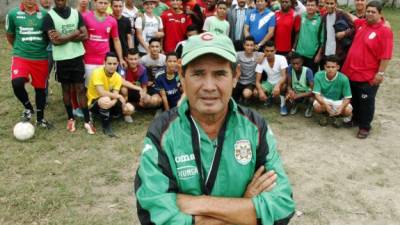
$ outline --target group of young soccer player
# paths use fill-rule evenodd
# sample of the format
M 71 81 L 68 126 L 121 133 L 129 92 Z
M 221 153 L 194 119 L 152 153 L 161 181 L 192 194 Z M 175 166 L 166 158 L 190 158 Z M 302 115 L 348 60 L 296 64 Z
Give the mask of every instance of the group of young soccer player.
M 393 39 L 389 23 L 381 15 L 382 6 L 378 2 L 355 1 L 356 11 L 349 13 L 338 9 L 336 0 L 279 1 L 255 0 L 220 1 L 184 0 L 143 0 L 142 4 L 135 6 L 132 0 L 79 0 L 76 8 L 70 7 L 67 0 L 54 0 L 54 7 L 49 0 L 21 0 L 21 4 L 7 14 L 6 28 L 8 42 L 14 47 L 11 70 L 12 85 L 15 95 L 24 106 L 23 119 L 28 122 L 36 111 L 36 124 L 47 129 L 53 126 L 44 117 L 49 75 L 53 68 L 62 88 L 63 100 L 67 115 L 67 131 L 76 132 L 76 116 L 81 114 L 84 119 L 84 127 L 89 134 L 96 134 L 93 118 L 100 119 L 103 133 L 111 137 L 116 136 L 111 127 L 111 120 L 121 117 L 128 123 L 134 122 L 132 115 L 136 109 L 169 110 L 179 104 L 179 100 L 185 96 L 179 81 L 182 70 L 180 61 L 182 49 L 190 36 L 205 32 L 229 36 L 237 51 L 237 84 L 233 92 L 233 98 L 240 104 L 248 105 L 261 104 L 271 106 L 278 101 L 281 116 L 295 115 L 304 104 L 304 117 L 311 118 L 314 112 L 320 114 L 319 124 L 324 127 L 332 121 L 333 126 L 360 126 L 356 137 L 367 138 L 374 112 L 375 96 L 387 65 L 392 55 Z M 36 110 L 34 110 L 24 86 L 30 80 L 35 89 Z

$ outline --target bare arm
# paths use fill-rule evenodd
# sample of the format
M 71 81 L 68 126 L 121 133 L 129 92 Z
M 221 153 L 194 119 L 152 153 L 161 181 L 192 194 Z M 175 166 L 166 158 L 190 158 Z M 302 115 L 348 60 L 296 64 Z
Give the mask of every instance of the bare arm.
M 146 52 L 149 52 L 149 47 L 148 45 L 143 38 L 142 33 L 142 29 L 137 28 L 136 31 L 136 36 L 140 44 L 141 45 L 145 48 Z
M 127 35 L 128 44 L 128 48 L 134 48 L 134 44 L 132 38 L 132 36 L 129 32 Z
M 126 63 L 123 58 L 121 43 L 120 42 L 119 37 L 115 37 L 114 39 L 113 37 L 113 42 L 115 50 L 119 59 L 120 64 L 125 68 L 126 68 Z
M 380 65 L 378 71 L 378 72 L 375 76 L 372 82 L 373 85 L 378 85 L 382 83 L 384 79 L 384 76 L 379 74 L 379 72 L 385 72 L 386 69 L 390 60 L 381 60 Z
M 15 35 L 11 33 L 6 33 L 6 37 L 8 42 L 12 47 L 15 39 Z
M 269 27 L 267 35 L 265 36 L 264 37 L 259 43 L 260 46 L 264 45 L 265 43 L 273 37 L 274 33 L 275 27 Z
M 47 32 L 50 40 L 54 45 L 61 45 L 74 40 L 80 36 L 80 30 L 76 30 L 73 32 L 67 35 L 63 35 L 58 32 L 59 31 L 54 30 L 50 30 Z
M 140 87 L 124 79 L 122 79 L 122 84 L 123 86 L 128 88 L 129 89 L 140 91 L 142 91 L 144 90 Z
M 162 100 L 164 108 L 164 110 L 169 110 L 170 108 L 168 102 L 168 101 L 165 90 L 161 90 L 160 93 Z
M 250 36 L 249 27 L 248 25 L 244 25 L 244 36 L 246 37 Z
M 100 96 L 105 97 L 109 97 L 113 100 L 120 99 L 124 97 L 117 92 L 112 91 L 114 92 L 112 92 L 105 90 L 103 86 L 102 85 L 98 85 L 97 84 L 96 89 Z

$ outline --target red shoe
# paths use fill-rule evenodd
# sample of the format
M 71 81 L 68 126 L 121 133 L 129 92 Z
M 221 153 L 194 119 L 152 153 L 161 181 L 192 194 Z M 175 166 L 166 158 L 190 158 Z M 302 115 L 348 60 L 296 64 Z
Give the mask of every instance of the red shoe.
M 67 130 L 70 132 L 74 132 L 76 131 L 75 124 L 75 120 L 73 119 L 69 119 L 67 123 Z

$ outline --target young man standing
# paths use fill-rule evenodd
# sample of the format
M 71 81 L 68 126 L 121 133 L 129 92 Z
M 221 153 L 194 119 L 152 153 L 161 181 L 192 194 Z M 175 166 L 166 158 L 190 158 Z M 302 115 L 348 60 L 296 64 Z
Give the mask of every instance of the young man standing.
M 165 53 L 169 53 L 174 51 L 176 47 L 179 42 L 185 39 L 187 27 L 191 24 L 190 16 L 183 12 L 182 7 L 182 0 L 170 0 L 171 9 L 164 11 L 161 16 L 165 34 L 163 48 Z
M 255 71 L 257 64 L 258 60 L 263 57 L 263 53 L 259 52 L 255 52 L 255 42 L 253 37 L 249 36 L 244 39 L 243 45 L 244 51 L 237 52 L 237 62 L 240 67 L 240 73 L 238 79 L 238 83 L 237 83 L 233 93 L 233 97 L 237 102 L 242 103 L 246 105 L 251 97 L 256 94 L 255 88 L 255 84 L 256 76 Z
M 25 108 L 22 115 L 22 121 L 29 121 L 34 113 L 33 107 L 29 99 L 28 94 L 25 88 L 25 83 L 31 79 L 31 83 L 35 90 L 35 97 L 37 118 L 36 121 L 37 126 L 45 128 L 53 127 L 44 118 L 44 110 L 46 102 L 46 96 L 45 92 L 48 75 L 48 53 L 46 49 L 48 45 L 42 29 L 43 18 L 47 13 L 44 9 L 40 9 L 36 1 L 28 0 L 22 0 L 19 6 L 10 10 L 6 17 L 6 35 L 8 43 L 13 47 L 11 71 L 11 79 L 13 90 L 15 95 Z
M 94 69 L 103 65 L 106 53 L 110 51 L 110 45 L 109 41 L 111 37 L 117 55 L 120 63 L 124 67 L 126 67 L 126 64 L 123 58 L 121 44 L 119 37 L 118 30 L 118 25 L 116 20 L 111 16 L 107 15 L 108 0 L 94 0 L 95 6 L 95 10 L 83 15 L 84 21 L 88 31 L 88 39 L 84 41 L 84 45 L 86 52 L 84 56 L 85 68 L 85 73 L 86 85 L 90 78 L 91 74 Z
M 294 9 L 292 9 L 291 0 L 281 0 L 281 9 L 275 12 L 276 23 L 275 32 L 275 37 L 274 37 L 276 48 L 277 53 L 284 56 L 288 58 L 289 54 L 292 50 L 292 46 L 293 42 L 292 38 L 296 35 L 300 28 L 301 17 L 296 15 Z
M 216 15 L 214 16 L 207 17 L 204 23 L 203 30 L 203 31 L 208 32 L 210 32 L 218 34 L 229 35 L 229 26 L 230 26 L 226 18 L 227 13 L 226 15 L 227 6 L 225 2 L 220 0 L 217 4 L 216 9 Z
M 260 100 L 264 102 L 267 106 L 271 106 L 273 102 L 273 98 L 279 96 L 280 100 L 280 115 L 285 116 L 288 114 L 286 104 L 285 98 L 287 75 L 287 68 L 288 66 L 286 58 L 284 56 L 275 54 L 276 53 L 275 44 L 271 41 L 267 41 L 264 48 L 264 58 L 261 64 L 258 64 L 255 70 L 256 72 L 256 87 L 258 94 Z M 267 76 L 267 80 L 262 81 L 262 73 L 265 72 Z
M 77 5 L 76 9 L 80 12 L 83 17 L 89 12 L 90 12 L 89 1 L 90 0 L 79 0 L 77 1 Z
M 313 104 L 314 111 L 320 114 L 324 114 L 320 119 L 319 124 L 325 127 L 328 123 L 328 118 L 333 119 L 333 126 L 337 127 L 337 128 L 341 126 L 341 121 L 338 117 L 344 117 L 342 122 L 348 122 L 351 120 L 352 112 L 352 107 L 350 102 L 352 95 L 348 78 L 343 74 L 339 72 L 339 59 L 335 56 L 327 56 L 325 62 L 324 70 L 315 74 L 313 92 L 315 95 L 315 100 Z
M 230 29 L 229 36 L 230 38 L 233 42 L 236 50 L 239 51 L 243 50 L 244 33 L 244 29 L 245 21 L 247 15 L 250 10 L 246 5 L 246 0 L 238 0 L 236 4 L 232 5 L 227 14 L 227 19 L 230 25 Z
M 322 27 L 322 23 L 321 18 L 317 11 L 317 0 L 307 0 L 306 5 L 306 13 L 301 15 L 301 23 L 300 30 L 296 38 L 296 43 L 294 47 L 296 53 L 300 54 L 303 58 L 304 62 L 304 65 L 312 70 L 314 74 L 318 72 L 319 66 L 318 66 L 321 59 L 322 53 L 323 34 Z
M 382 17 L 382 4 L 376 1 L 372 1 L 367 4 L 366 15 L 366 19 L 359 19 L 355 20 L 356 34 L 343 68 L 343 71 L 350 79 L 353 96 L 352 103 L 354 108 L 353 125 L 358 124 L 359 129 L 357 137 L 363 139 L 368 137 L 370 131 L 375 109 L 375 99 L 379 86 L 383 82 L 387 66 L 393 54 L 393 32 L 385 23 L 385 21 Z
M 355 10 L 351 11 L 350 13 L 360 19 L 365 19 L 366 17 L 366 10 L 367 0 L 355 0 L 354 4 L 355 6 Z
M 267 6 L 266 0 L 256 0 L 256 9 L 252 9 L 249 13 L 246 18 L 244 29 L 244 33 L 245 37 L 250 36 L 250 35 L 254 37 L 256 44 L 256 50 L 261 51 L 265 43 L 271 39 L 274 35 L 275 26 L 276 22 L 274 13 L 265 7 Z
M 163 28 L 163 24 L 159 16 L 154 15 L 152 11 L 154 7 L 156 2 L 153 0 L 143 0 L 143 6 L 145 11 L 143 16 L 137 18 L 135 22 L 136 36 L 139 43 L 138 49 L 141 56 L 145 55 L 145 54 L 149 53 L 149 43 L 150 39 L 155 38 L 163 38 L 164 36 Z
M 85 67 L 83 61 L 83 56 L 85 52 L 82 42 L 83 40 L 87 39 L 87 31 L 82 17 L 78 11 L 67 6 L 67 0 L 55 0 L 55 6 L 44 19 L 43 26 L 43 30 L 47 33 L 52 44 L 54 61 L 56 62 L 56 78 L 61 83 L 64 103 L 68 118 L 67 129 L 70 132 L 76 132 L 75 120 L 71 103 L 71 90 L 74 90 L 77 96 L 79 106 L 83 112 L 85 122 L 84 127 L 89 134 L 94 134 L 95 130 L 90 120 L 89 112 L 87 106 L 87 100 L 84 82 Z
M 293 53 L 291 57 L 291 63 L 288 68 L 287 75 L 288 73 L 288 84 L 286 98 L 289 103 L 291 107 L 290 110 L 290 114 L 293 115 L 297 113 L 299 103 L 305 103 L 306 107 L 304 117 L 308 118 L 312 116 L 312 112 L 313 96 L 312 90 L 314 85 L 314 79 L 313 74 L 311 70 L 305 66 L 303 66 L 303 58 L 299 55 L 297 53 Z
M 88 104 L 90 111 L 94 114 L 99 116 L 101 120 L 103 132 L 106 135 L 110 137 L 116 137 L 111 128 L 111 119 L 115 116 L 121 116 L 121 114 L 128 116 L 132 115 L 134 108 L 131 104 L 126 102 L 125 98 L 119 93 L 122 85 L 123 78 L 116 72 L 118 65 L 118 58 L 114 53 L 110 52 L 106 54 L 105 61 L 105 65 L 94 70 L 88 84 L 87 92 Z
M 121 45 L 123 55 L 126 55 L 127 50 L 130 48 L 134 48 L 134 45 L 132 36 L 132 32 L 131 21 L 126 17 L 122 15 L 123 5 L 123 0 L 112 0 L 111 2 L 112 12 L 113 10 L 112 16 L 117 20 L 119 37 Z M 110 42 L 110 51 L 115 52 L 116 52 L 113 43 L 112 45 L 112 39 Z

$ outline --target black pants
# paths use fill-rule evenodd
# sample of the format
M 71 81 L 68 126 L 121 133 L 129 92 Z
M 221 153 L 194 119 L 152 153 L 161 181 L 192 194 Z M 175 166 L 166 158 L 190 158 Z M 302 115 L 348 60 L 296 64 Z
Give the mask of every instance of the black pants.
M 356 82 L 352 81 L 350 82 L 352 94 L 352 98 L 351 102 L 353 107 L 353 121 L 359 124 L 359 129 L 365 129 L 369 130 L 371 127 L 371 123 L 373 119 L 375 108 L 375 99 L 379 86 L 372 86 L 367 82 Z
M 314 74 L 318 72 L 319 66 L 318 64 L 314 62 L 314 58 L 310 58 L 303 56 L 303 65 L 311 69 L 313 73 Z

